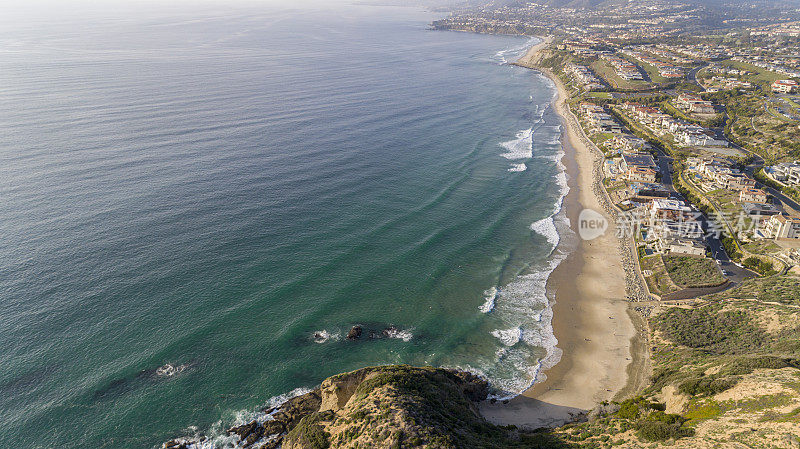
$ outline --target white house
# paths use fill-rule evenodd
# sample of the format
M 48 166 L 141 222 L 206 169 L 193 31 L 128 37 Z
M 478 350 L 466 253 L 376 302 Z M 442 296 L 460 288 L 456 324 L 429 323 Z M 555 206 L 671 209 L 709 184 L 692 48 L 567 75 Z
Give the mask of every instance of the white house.
M 781 214 L 770 216 L 770 218 L 764 223 L 764 234 L 766 237 L 775 239 L 782 238 L 796 239 L 800 238 L 800 218 Z

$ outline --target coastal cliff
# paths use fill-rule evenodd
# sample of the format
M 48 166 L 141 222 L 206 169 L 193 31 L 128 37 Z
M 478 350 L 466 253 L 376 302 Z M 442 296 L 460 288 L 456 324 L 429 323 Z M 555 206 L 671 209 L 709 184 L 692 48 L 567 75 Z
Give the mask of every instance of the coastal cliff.
M 486 380 L 468 372 L 438 368 L 398 365 L 366 368 L 328 378 L 315 390 L 289 400 L 266 413 L 268 417 L 228 429 L 229 434 L 237 437 L 236 446 L 262 449 L 381 448 L 553 448 L 566 447 L 547 432 L 520 432 L 512 427 L 499 427 L 488 422 L 480 415 L 476 403 L 487 399 L 488 385 Z M 202 441 L 177 439 L 163 444 L 164 449 L 190 449 L 201 446 Z

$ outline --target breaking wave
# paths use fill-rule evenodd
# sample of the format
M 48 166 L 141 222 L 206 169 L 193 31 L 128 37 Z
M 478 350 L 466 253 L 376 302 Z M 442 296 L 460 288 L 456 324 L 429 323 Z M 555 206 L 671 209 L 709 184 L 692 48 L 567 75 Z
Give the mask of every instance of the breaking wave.
M 514 140 L 507 141 L 500 144 L 507 151 L 501 155 L 509 160 L 528 159 L 532 157 L 533 147 L 533 127 L 518 132 Z
M 384 334 L 387 338 L 391 338 L 400 339 L 406 342 L 410 341 L 413 337 L 413 333 L 409 330 L 398 329 L 393 327 L 388 329 L 384 330 Z
M 168 363 L 156 369 L 155 374 L 159 376 L 166 377 L 171 377 L 181 373 L 186 370 L 189 366 L 189 364 L 177 365 L 173 365 Z
M 525 42 L 525 43 L 518 45 L 496 52 L 492 59 L 499 64 L 507 64 L 509 60 L 514 61 L 523 56 L 529 48 L 538 43 L 540 39 L 532 37 Z
M 262 423 L 272 419 L 273 408 L 295 397 L 311 392 L 310 388 L 297 388 L 287 393 L 272 397 L 261 407 L 256 410 L 241 410 L 228 412 L 227 416 L 211 425 L 207 431 L 199 431 L 197 427 L 191 426 L 185 430 L 186 436 L 173 440 L 184 444 L 186 449 L 195 449 L 242 448 L 237 435 L 228 435 L 226 430 L 235 426 L 240 426 L 255 421 Z
M 487 313 L 491 312 L 494 308 L 496 298 L 498 293 L 498 289 L 496 287 L 492 287 L 484 292 L 484 303 L 478 309 L 483 313 Z
M 531 230 L 545 237 L 551 246 L 551 251 L 556 248 L 560 240 L 560 236 L 555 224 L 553 216 L 548 217 L 537 221 L 530 225 Z
M 336 331 L 321 330 L 313 332 L 312 338 L 314 342 L 319 344 L 324 343 L 330 340 L 340 340 L 342 336 L 340 332 Z

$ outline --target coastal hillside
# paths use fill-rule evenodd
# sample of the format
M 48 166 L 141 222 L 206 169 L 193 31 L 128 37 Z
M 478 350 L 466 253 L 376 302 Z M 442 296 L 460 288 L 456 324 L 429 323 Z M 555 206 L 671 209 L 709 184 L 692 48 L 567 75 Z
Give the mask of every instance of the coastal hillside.
M 382 448 L 557 448 L 570 447 L 548 432 L 520 432 L 512 427 L 506 428 L 490 424 L 480 416 L 475 403 L 487 399 L 488 385 L 484 379 L 466 372 L 437 368 L 400 366 L 370 367 L 328 378 L 317 389 L 288 401 L 267 413 L 269 418 L 254 421 L 229 429 L 228 433 L 236 438 L 236 446 L 263 449 Z M 163 444 L 165 449 L 191 449 L 202 446 L 203 441 L 178 439 Z
M 613 412 L 589 422 L 570 424 L 554 431 L 556 435 L 578 447 L 612 447 L 635 448 L 667 443 L 676 448 L 800 448 L 800 279 L 790 276 L 750 279 L 737 288 L 702 299 L 671 303 L 655 303 L 649 307 L 651 333 L 650 340 L 654 370 L 651 384 L 636 397 L 605 407 Z

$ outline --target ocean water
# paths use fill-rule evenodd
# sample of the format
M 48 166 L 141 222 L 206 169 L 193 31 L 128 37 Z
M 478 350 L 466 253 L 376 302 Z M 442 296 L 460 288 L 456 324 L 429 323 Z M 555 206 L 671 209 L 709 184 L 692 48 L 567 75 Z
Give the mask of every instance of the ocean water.
M 421 9 L 347 4 L 303 4 L 292 9 L 268 4 L 88 4 L 60 9 L 33 9 L 0 17 L 0 349 L 0 446 L 19 448 L 150 448 L 170 438 L 205 433 L 222 446 L 221 428 L 254 416 L 262 406 L 313 387 L 329 375 L 374 364 L 402 363 L 466 368 L 487 375 L 497 397 L 515 396 L 560 357 L 552 331 L 546 279 L 567 251 L 558 242 L 570 237 L 559 205 L 567 187 L 562 165 L 559 120 L 548 106 L 555 93 L 551 82 L 535 72 L 506 65 L 534 42 L 526 38 L 427 31 L 427 24 L 439 16 Z M 361 341 L 347 341 L 346 332 L 358 323 L 366 330 Z

